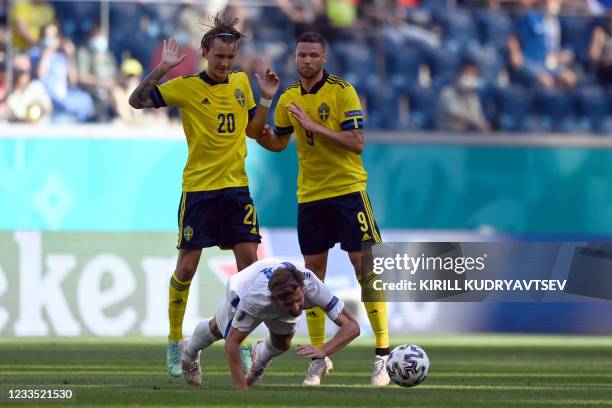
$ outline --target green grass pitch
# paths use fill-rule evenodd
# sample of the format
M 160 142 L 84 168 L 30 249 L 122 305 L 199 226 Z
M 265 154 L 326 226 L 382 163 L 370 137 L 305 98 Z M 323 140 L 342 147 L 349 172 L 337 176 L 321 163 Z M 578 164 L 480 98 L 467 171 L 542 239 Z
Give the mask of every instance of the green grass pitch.
M 31 406 L 44 407 L 61 406 L 108 407 L 112 406 L 171 407 L 219 406 L 232 407 L 264 406 L 269 407 L 327 407 L 331 406 L 368 407 L 592 407 L 612 406 L 612 337 L 597 337 L 486 335 L 473 336 L 440 335 L 436 336 L 416 336 L 409 339 L 394 339 L 394 344 L 411 343 L 421 345 L 427 352 L 431 361 L 430 377 L 418 387 L 406 389 L 394 385 L 379 390 L 368 385 L 374 351 L 366 340 L 359 340 L 333 357 L 335 370 L 324 379 L 324 385 L 316 389 L 300 387 L 308 362 L 297 357 L 293 350 L 273 361 L 261 385 L 248 391 L 239 392 L 232 389 L 221 346 L 216 346 L 203 353 L 204 385 L 198 388 L 186 385 L 182 379 L 171 379 L 165 372 L 165 345 L 163 340 L 114 340 L 84 339 L 80 340 L 0 339 L 0 406 Z M 47 389 L 70 388 L 75 396 L 72 401 L 12 401 L 8 399 L 8 389 Z

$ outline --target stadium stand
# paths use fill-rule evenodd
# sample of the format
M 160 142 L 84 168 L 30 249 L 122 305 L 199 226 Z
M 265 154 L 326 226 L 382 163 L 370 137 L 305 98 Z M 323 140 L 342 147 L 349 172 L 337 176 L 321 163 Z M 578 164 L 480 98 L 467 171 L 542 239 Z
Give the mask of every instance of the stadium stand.
M 467 59 L 476 61 L 480 72 L 478 91 L 486 117 L 495 132 L 583 132 L 605 134 L 611 131 L 612 89 L 607 72 L 612 56 L 612 11 L 606 8 L 607 2 L 595 0 L 563 2 L 558 17 L 551 4 L 559 0 L 525 1 L 456 1 L 436 0 L 375 2 L 366 0 L 353 1 L 356 16 L 340 14 L 336 10 L 314 9 L 316 2 L 266 1 L 232 3 L 227 12 L 240 16 L 246 35 L 237 66 L 250 73 L 268 62 L 281 76 L 283 86 L 296 80 L 290 54 L 296 34 L 313 28 L 330 36 L 330 68 L 353 84 L 363 97 L 367 111 L 369 129 L 417 131 L 438 129 L 436 108 L 441 90 L 456 83 L 460 66 Z M 70 42 L 84 54 L 95 45 L 87 39 L 96 27 L 107 27 L 108 49 L 119 68 L 125 60 L 135 60 L 144 68 L 142 76 L 154 65 L 158 46 L 162 39 L 171 36 L 179 38 L 188 47 L 196 50 L 211 11 L 200 2 L 176 3 L 150 1 L 128 2 L 111 2 L 104 7 L 98 2 L 53 1 L 45 3 L 53 9 L 62 34 L 62 44 Z M 72 114 L 55 101 L 53 114 L 38 116 L 35 120 L 85 122 L 89 123 L 123 121 L 130 115 L 121 114 L 116 101 L 105 101 L 105 109 L 99 109 L 100 89 L 71 78 L 66 92 L 88 92 L 96 102 L 96 108 Z M 0 70 L 0 89 L 13 90 L 12 61 L 17 53 L 26 53 L 32 61 L 32 79 L 38 79 L 38 62 L 45 48 L 45 36 L 28 49 L 11 48 L 6 33 L 13 28 L 13 39 L 18 34 L 6 8 L 0 14 L 0 48 Z M 105 86 L 107 99 L 122 84 L 121 70 L 114 69 L 113 76 Z M 6 101 L 9 95 L 7 90 L 0 98 L 0 121 L 22 120 L 8 114 Z M 542 68 L 553 78 L 550 84 L 536 78 Z M 535 55 L 543 55 L 545 65 L 535 65 L 531 59 Z M 53 96 L 54 84 L 43 80 L 49 94 Z M 30 0 L 17 0 L 11 5 L 14 10 Z M 521 52 L 523 65 L 517 65 L 515 50 Z M 68 55 L 63 62 L 70 69 L 72 56 Z M 588 8 L 594 2 L 600 4 L 598 9 Z M 570 80 L 559 74 L 567 70 Z M 195 70 L 202 70 L 202 65 L 194 64 Z

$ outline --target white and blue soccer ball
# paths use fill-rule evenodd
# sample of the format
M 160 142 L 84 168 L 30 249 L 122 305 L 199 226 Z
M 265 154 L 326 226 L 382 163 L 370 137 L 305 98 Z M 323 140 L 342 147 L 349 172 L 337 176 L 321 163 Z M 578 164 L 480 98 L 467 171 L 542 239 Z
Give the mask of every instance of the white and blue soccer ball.
M 397 384 L 404 387 L 412 387 L 417 385 L 424 381 L 428 376 L 430 365 L 429 359 L 425 351 L 420 347 L 416 345 L 400 345 L 392 350 L 387 361 L 386 366 L 387 371 L 392 381 Z

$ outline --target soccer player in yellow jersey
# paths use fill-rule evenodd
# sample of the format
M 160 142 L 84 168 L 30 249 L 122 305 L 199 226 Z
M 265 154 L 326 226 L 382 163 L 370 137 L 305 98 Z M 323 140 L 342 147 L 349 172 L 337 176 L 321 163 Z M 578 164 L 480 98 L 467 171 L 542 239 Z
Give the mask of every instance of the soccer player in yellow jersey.
M 268 69 L 264 77 L 256 76 L 261 96 L 259 107 L 255 104 L 248 77 L 245 73 L 230 71 L 238 49 L 238 40 L 243 36 L 234 27 L 238 19 L 226 23 L 217 16 L 211 29 L 204 34 L 201 43 L 203 54 L 208 63 L 206 70 L 193 76 L 176 78 L 160 85 L 158 81 L 184 60 L 175 41 L 171 39 L 164 43 L 161 62 L 141 83 L 130 97 L 130 105 L 135 108 L 173 106 L 179 108 L 188 145 L 188 156 L 183 174 L 182 193 L 178 214 L 179 234 L 177 247 L 179 251 L 177 265 L 169 285 L 169 316 L 170 328 L 167 357 L 168 371 L 173 376 L 181 376 L 181 354 L 182 324 L 191 281 L 196 271 L 203 248 L 214 246 L 233 250 L 238 270 L 242 270 L 257 260 L 257 247 L 261 240 L 257 215 L 248 187 L 248 179 L 245 171 L 246 135 L 254 137 L 262 133 L 271 101 L 279 86 L 279 77 Z M 250 366 L 250 350 L 245 345 L 241 351 L 245 373 Z
M 342 249 L 347 252 L 358 280 L 363 283 L 361 272 L 361 249 L 363 243 L 381 243 L 380 235 L 366 190 L 367 175 L 360 156 L 364 146 L 362 110 L 358 96 L 354 88 L 344 80 L 325 71 L 323 67 L 327 59 L 325 39 L 319 34 L 311 32 L 299 36 L 295 55 L 300 81 L 290 86 L 282 93 L 275 111 L 274 131 L 267 124 L 257 142 L 271 151 L 281 151 L 288 145 L 291 134 L 295 134 L 299 161 L 298 190 L 298 236 L 300 248 L 304 256 L 306 267 L 316 273 L 322 281 L 325 276 L 329 249 L 339 241 Z M 389 353 L 389 341 L 386 302 L 364 302 L 376 340 L 375 358 L 372 379 L 373 385 L 386 385 L 390 382 L 385 366 Z M 312 345 L 319 348 L 324 342 L 325 316 L 320 308 L 306 310 L 308 328 Z M 331 360 L 322 353 L 318 358 L 311 361 L 304 385 L 319 385 L 323 375 L 332 368 Z

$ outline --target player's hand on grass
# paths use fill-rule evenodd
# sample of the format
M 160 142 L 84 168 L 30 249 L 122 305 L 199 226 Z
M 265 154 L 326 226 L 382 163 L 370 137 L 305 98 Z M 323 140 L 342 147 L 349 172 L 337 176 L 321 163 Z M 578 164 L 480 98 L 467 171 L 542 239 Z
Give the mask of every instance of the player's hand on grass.
M 266 99 L 272 99 L 278 90 L 280 82 L 280 80 L 277 74 L 269 69 L 267 69 L 263 77 L 256 73 L 255 74 L 259 89 L 262 97 Z
M 325 358 L 326 356 L 324 352 L 319 348 L 316 348 L 311 345 L 298 345 L 297 348 L 297 355 L 302 357 L 309 358 Z
M 294 102 L 286 106 L 286 108 L 292 115 L 292 116 L 296 118 L 303 128 L 307 131 L 316 132 L 318 128 L 318 124 L 315 123 L 302 108 L 301 106 Z
M 186 56 L 185 54 L 179 55 L 180 48 L 174 39 L 170 38 L 169 40 L 164 40 L 163 45 L 161 58 L 160 65 L 161 65 L 168 69 L 172 69 L 182 63 Z

